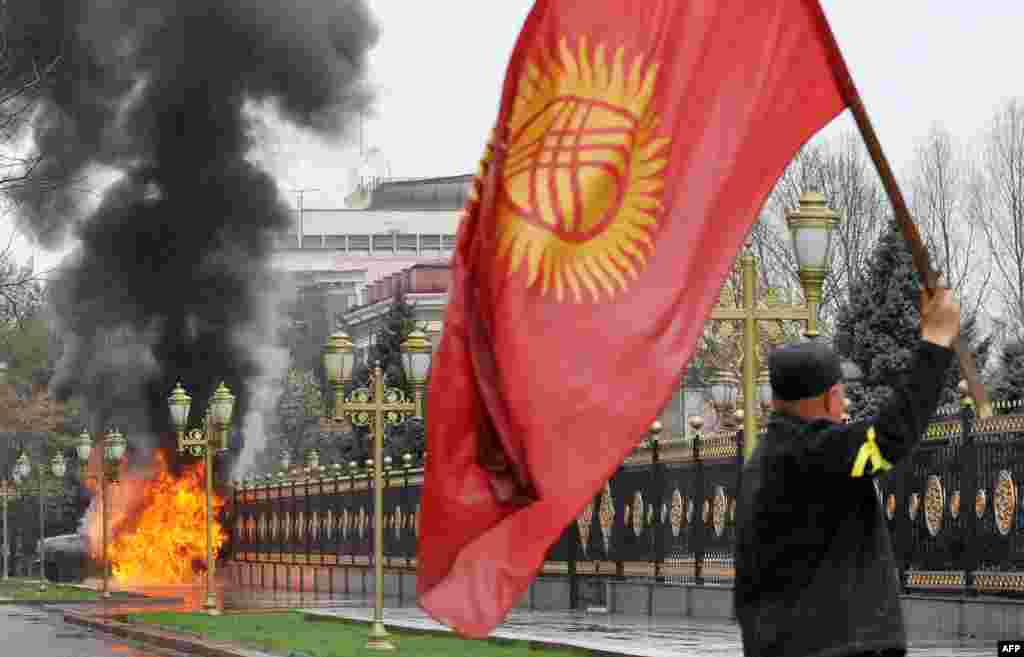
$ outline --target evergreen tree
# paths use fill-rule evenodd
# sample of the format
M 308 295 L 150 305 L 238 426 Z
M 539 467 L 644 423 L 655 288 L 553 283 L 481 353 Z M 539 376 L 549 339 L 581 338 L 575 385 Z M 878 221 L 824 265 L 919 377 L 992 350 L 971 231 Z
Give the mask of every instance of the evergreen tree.
M 890 221 L 886 230 L 880 235 L 865 272 L 849 290 L 849 301 L 839 312 L 836 323 L 835 346 L 838 353 L 858 366 L 863 374 L 861 381 L 847 384 L 847 395 L 852 402 L 850 413 L 854 420 L 874 415 L 893 392 L 890 384 L 909 368 L 920 334 L 921 281 L 913 264 L 911 253 L 895 221 Z M 963 329 L 982 368 L 991 344 L 991 338 L 979 336 L 975 321 L 967 321 Z M 949 404 L 958 401 L 957 385 L 961 377 L 958 363 L 954 362 L 946 374 L 939 404 Z
M 375 342 L 370 351 L 368 367 L 372 367 L 378 360 L 386 375 L 387 385 L 400 388 L 410 396 L 413 390 L 406 379 L 402 362 L 401 345 L 416 327 L 414 319 L 414 306 L 406 302 L 403 294 L 396 294 L 384 319 L 384 323 L 376 335 Z
M 407 302 L 402 294 L 395 294 L 381 327 L 376 334 L 367 362 L 358 365 L 353 373 L 353 379 L 346 390 L 346 394 L 357 388 L 368 386 L 372 369 L 378 360 L 385 374 L 385 385 L 401 389 L 409 400 L 414 399 L 411 383 L 405 377 L 401 351 L 401 345 L 412 331 L 417 328 L 414 318 L 415 306 Z M 410 421 L 397 425 L 388 425 L 385 435 L 385 453 L 397 463 L 405 452 L 422 455 L 425 444 L 425 432 L 421 422 Z M 369 457 L 371 436 L 367 428 L 355 426 L 352 440 L 343 441 L 348 454 L 361 463 Z
M 293 460 L 304 458 L 309 449 L 320 446 L 319 424 L 323 411 L 321 390 L 314 372 L 291 367 L 282 381 L 282 391 L 276 406 L 274 417 L 267 429 L 268 440 L 266 448 L 256 457 L 254 470 L 256 474 L 276 473 L 280 468 L 280 456 L 282 449 L 291 452 Z
M 1003 348 L 991 393 L 993 400 L 1002 401 L 1016 401 L 1024 399 L 1024 342 L 1016 341 L 1006 344 Z

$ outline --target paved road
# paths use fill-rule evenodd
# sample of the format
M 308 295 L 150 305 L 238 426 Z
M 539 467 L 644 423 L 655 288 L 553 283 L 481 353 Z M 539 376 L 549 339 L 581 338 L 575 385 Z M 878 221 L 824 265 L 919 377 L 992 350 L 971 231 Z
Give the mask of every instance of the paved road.
M 15 657 L 188 657 L 175 652 L 159 651 L 64 622 L 60 611 L 0 604 L 0 655 Z
M 642 657 L 740 657 L 742 650 L 738 628 L 734 622 L 613 616 L 575 612 L 533 612 L 517 610 L 497 629 L 496 635 L 512 638 L 552 641 Z M 62 617 L 56 610 L 48 612 L 37 608 L 0 606 L 0 637 L 7 637 L 8 643 L 0 643 L 0 656 L 53 657 L 185 657 L 174 653 L 149 650 L 63 622 Z M 269 608 L 295 608 L 362 620 L 370 618 L 372 601 L 361 596 L 336 595 L 332 596 L 246 590 L 219 591 L 225 607 L 229 610 Z M 93 614 L 115 614 L 162 609 L 195 612 L 203 598 L 202 591 L 179 586 L 147 590 L 148 594 L 160 598 L 178 598 L 176 602 L 146 601 L 112 601 L 102 604 L 75 605 L 73 609 Z M 995 642 L 942 640 L 912 642 L 909 657 L 989 657 L 997 652 Z M 412 628 L 435 628 L 439 627 L 410 601 L 400 605 L 396 600 L 388 600 L 385 623 Z
M 498 637 L 564 643 L 581 647 L 641 657 L 738 657 L 742 655 L 742 645 L 738 626 L 735 622 L 688 619 L 636 618 L 577 612 L 537 612 L 514 610 L 493 634 Z M 911 642 L 909 657 L 992 657 L 997 653 L 995 642 L 947 640 Z M 445 629 L 415 606 L 385 609 L 385 624 L 416 629 Z M 332 607 L 321 605 L 308 612 L 367 621 L 373 616 L 366 601 L 352 599 L 344 602 L 339 601 Z

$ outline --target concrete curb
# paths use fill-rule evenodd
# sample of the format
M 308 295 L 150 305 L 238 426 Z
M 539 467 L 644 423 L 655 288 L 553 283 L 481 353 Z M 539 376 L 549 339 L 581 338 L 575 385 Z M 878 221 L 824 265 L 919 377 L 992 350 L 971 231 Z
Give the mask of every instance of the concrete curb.
M 50 599 L 48 600 L 23 600 L 4 598 L 0 600 L 0 605 L 40 606 L 53 605 L 72 605 L 95 604 L 102 602 L 102 600 L 66 600 L 68 601 Z M 123 599 L 124 602 L 141 602 L 137 600 Z
M 110 620 L 93 618 L 78 613 L 64 613 L 64 621 L 71 624 L 82 626 L 154 646 L 188 654 L 200 655 L 204 657 L 276 657 L 273 654 L 230 644 L 208 642 L 197 637 L 193 638 L 183 634 L 154 629 L 142 629 L 139 625 Z
M 7 605 L 39 606 L 88 605 L 101 604 L 105 603 L 113 605 L 118 604 L 136 604 L 140 605 L 157 604 L 170 604 L 183 602 L 181 598 L 151 598 L 141 595 L 132 594 L 124 597 L 119 596 L 105 600 L 101 598 L 89 600 L 63 600 L 53 599 L 31 600 L 8 598 L 0 598 L 0 606 Z
M 280 657 L 275 654 L 233 644 L 214 643 L 190 635 L 159 629 L 144 629 L 136 624 L 90 617 L 76 613 L 69 612 L 64 614 L 65 622 L 86 627 L 150 645 L 205 657 Z M 528 644 L 530 650 L 567 650 L 576 654 L 598 657 L 622 657 L 624 653 L 585 648 L 570 644 L 546 641 L 491 637 L 483 640 L 494 645 Z M 423 628 L 409 628 L 393 624 L 387 629 L 406 634 L 418 634 L 450 638 L 457 638 L 456 634 L 447 630 Z M 317 622 L 331 622 L 369 626 L 371 622 L 313 613 L 301 612 L 305 619 Z M 270 613 L 295 610 L 275 610 L 271 612 L 264 610 L 253 610 L 251 614 Z

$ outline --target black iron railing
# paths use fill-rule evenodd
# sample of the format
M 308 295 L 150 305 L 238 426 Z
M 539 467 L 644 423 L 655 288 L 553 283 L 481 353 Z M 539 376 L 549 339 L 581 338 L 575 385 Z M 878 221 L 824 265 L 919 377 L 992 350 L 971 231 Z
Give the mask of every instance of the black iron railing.
M 922 443 L 910 458 L 876 481 L 880 500 L 888 519 L 904 585 L 907 589 L 951 592 L 1024 593 L 1024 415 L 1010 413 L 978 421 L 969 405 L 959 410 L 945 408 L 930 426 Z M 639 579 L 670 584 L 730 585 L 732 581 L 736 499 L 742 486 L 742 432 L 709 432 L 698 440 L 652 442 L 634 452 L 550 549 L 544 573 L 571 577 L 573 605 L 579 601 L 579 583 L 587 578 Z M 362 472 L 332 476 L 304 476 L 234 491 L 231 556 L 235 561 L 319 565 L 370 565 L 372 557 L 372 479 Z M 396 568 L 415 568 L 422 469 L 415 467 L 389 469 L 385 474 L 385 566 Z

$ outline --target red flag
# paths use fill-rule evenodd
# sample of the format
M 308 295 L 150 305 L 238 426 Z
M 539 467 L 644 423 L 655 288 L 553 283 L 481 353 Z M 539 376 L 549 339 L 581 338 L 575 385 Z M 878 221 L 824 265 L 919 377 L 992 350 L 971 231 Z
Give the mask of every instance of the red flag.
M 526 592 L 552 544 L 634 447 L 676 386 L 732 262 L 776 179 L 801 145 L 842 110 L 849 77 L 817 0 L 648 0 L 641 8 L 631 0 L 537 0 L 522 30 L 508 68 L 497 126 L 459 230 L 443 338 L 432 369 L 428 415 L 428 448 L 419 545 L 418 602 L 430 615 L 470 637 L 486 637 Z

